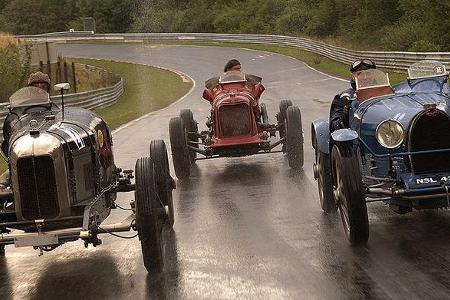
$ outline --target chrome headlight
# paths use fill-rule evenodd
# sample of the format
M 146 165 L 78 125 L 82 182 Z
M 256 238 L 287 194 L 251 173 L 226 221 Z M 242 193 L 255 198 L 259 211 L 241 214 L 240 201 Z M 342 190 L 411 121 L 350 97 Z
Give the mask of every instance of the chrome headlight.
M 388 120 L 381 122 L 378 126 L 376 130 L 376 138 L 379 143 L 383 146 L 390 149 L 398 147 L 402 143 L 404 139 L 404 130 L 402 126 L 399 122 L 392 120 Z

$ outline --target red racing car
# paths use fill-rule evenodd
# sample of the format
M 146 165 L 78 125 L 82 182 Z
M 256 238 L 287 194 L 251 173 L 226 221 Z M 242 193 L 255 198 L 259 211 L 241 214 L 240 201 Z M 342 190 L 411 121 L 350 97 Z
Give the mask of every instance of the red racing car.
M 178 178 L 185 179 L 189 177 L 191 164 L 198 160 L 222 157 L 235 157 L 277 152 L 283 152 L 287 154 L 289 166 L 294 169 L 300 169 L 303 165 L 303 136 L 300 109 L 289 100 L 281 100 L 276 124 L 269 124 L 266 107 L 264 103 L 259 104 L 259 98 L 265 89 L 259 77 L 234 71 L 230 71 L 219 77 L 213 78 L 207 81 L 203 96 L 211 105 L 211 113 L 206 122 L 208 130 L 199 132 L 197 124 L 190 109 L 183 109 L 178 117 L 172 118 L 169 125 L 170 139 L 175 172 Z M 276 137 L 276 131 L 279 137 L 276 141 L 272 141 L 271 137 Z M 273 150 L 281 144 L 281 150 Z M 198 153 L 205 157 L 198 158 Z

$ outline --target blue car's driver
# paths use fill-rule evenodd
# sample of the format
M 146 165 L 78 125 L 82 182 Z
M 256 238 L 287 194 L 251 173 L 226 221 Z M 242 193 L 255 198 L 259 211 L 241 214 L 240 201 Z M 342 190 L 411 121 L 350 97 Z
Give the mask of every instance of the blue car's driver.
M 372 69 L 376 69 L 376 65 L 372 60 L 368 59 L 362 59 L 354 62 L 351 66 L 350 70 L 352 74 L 352 78 L 350 81 L 352 87 L 336 95 L 333 100 L 331 105 L 330 112 L 330 132 L 340 129 L 347 128 L 349 127 L 349 119 L 348 115 L 349 107 L 349 99 L 354 98 L 356 90 L 356 86 L 355 77 L 358 72 L 363 70 Z

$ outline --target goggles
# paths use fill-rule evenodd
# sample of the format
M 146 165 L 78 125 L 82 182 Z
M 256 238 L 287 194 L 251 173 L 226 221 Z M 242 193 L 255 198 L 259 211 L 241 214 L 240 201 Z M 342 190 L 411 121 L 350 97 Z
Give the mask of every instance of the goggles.
M 353 63 L 350 70 L 352 73 L 356 71 L 364 70 L 369 69 L 375 69 L 376 67 L 375 63 L 372 60 L 368 59 L 361 59 L 363 60 L 358 60 Z

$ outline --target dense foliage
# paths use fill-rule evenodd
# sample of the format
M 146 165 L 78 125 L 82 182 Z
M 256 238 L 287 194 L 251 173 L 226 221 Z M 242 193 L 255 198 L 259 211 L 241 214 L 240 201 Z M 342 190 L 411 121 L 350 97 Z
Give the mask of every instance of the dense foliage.
M 5 102 L 11 94 L 26 83 L 30 69 L 30 53 L 28 47 L 24 46 L 20 47 L 19 41 L 11 36 L 2 34 L 0 32 L 0 102 Z
M 81 16 L 91 16 L 95 18 L 98 32 L 210 32 L 233 33 L 256 33 L 306 36 L 323 39 L 345 45 L 353 45 L 360 48 L 419 51 L 450 51 L 450 0 L 245 0 L 71 0 L 0 0 L 0 31 L 8 31 L 25 34 L 65 30 L 70 28 L 81 29 Z
M 131 30 L 143 32 L 195 32 L 252 33 L 295 35 L 307 36 L 330 40 L 338 41 L 342 44 L 352 44 L 358 47 L 397 50 L 424 51 L 450 51 L 450 0 L 249 0 L 245 1 L 231 0 L 142 0 Z
M 135 0 L 0 0 L 0 32 L 10 32 L 18 34 L 35 34 L 48 32 L 65 31 L 71 28 L 82 30 L 82 17 L 94 17 L 96 21 L 96 28 L 98 32 L 127 32 L 131 23 Z

